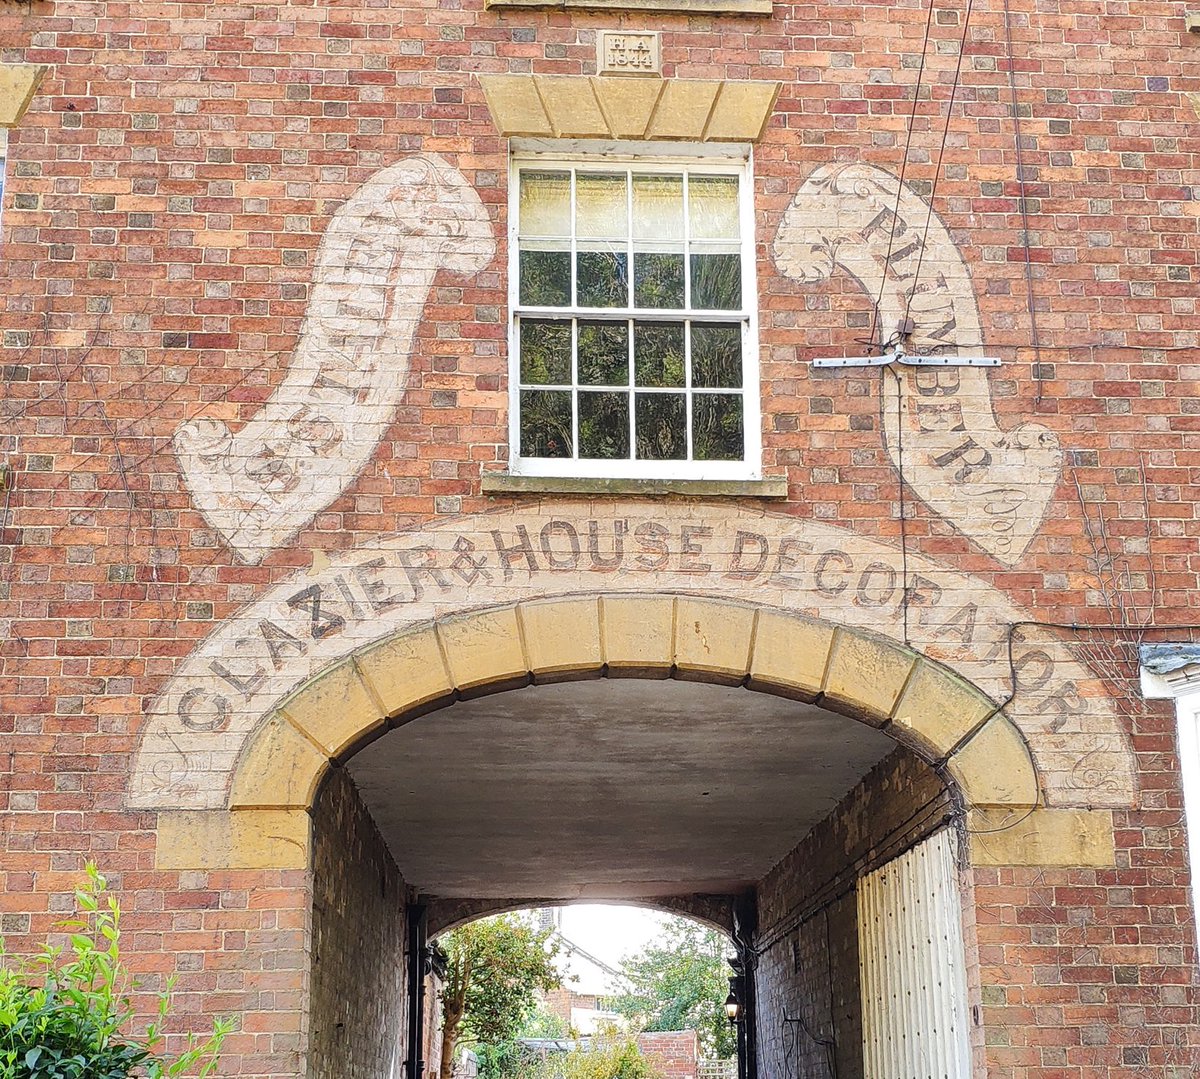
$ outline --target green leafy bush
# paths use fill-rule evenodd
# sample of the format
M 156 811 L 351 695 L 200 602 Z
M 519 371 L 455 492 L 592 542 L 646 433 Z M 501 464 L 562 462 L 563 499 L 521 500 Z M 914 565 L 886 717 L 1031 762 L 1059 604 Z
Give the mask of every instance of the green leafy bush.
M 544 1053 L 529 1049 L 507 1069 L 499 1073 L 505 1079 L 662 1079 L 662 1074 L 643 1052 L 635 1037 L 606 1025 L 586 1041 L 577 1042 L 569 1051 Z
M 586 1043 L 578 1043 L 566 1053 L 548 1053 L 539 1061 L 528 1059 L 519 1070 L 503 1073 L 522 1079 L 662 1079 L 661 1073 L 643 1053 L 634 1036 L 625 1034 L 609 1026 L 601 1029 Z
M 31 961 L 9 960 L 0 940 L 0 1074 L 6 1079 L 123 1079 L 134 1074 L 152 1079 L 189 1075 L 208 1076 L 216 1067 L 218 1051 L 232 1023 L 217 1020 L 211 1035 L 202 1041 L 190 1035 L 184 1053 L 172 1059 L 156 1052 L 163 1039 L 160 1028 L 169 1015 L 169 995 L 174 980 L 158 998 L 158 1017 L 139 1038 L 128 1029 L 134 1013 L 130 998 L 135 983 L 119 959 L 120 911 L 116 898 L 106 893 L 106 883 L 93 864 L 87 866 L 87 881 L 75 892 L 79 917 L 63 925 L 69 932 L 69 949 L 47 945 Z
M 588 1049 L 577 1048 L 566 1054 L 562 1061 L 562 1079 L 660 1079 L 660 1074 L 642 1052 L 633 1036 L 627 1036 L 611 1031 L 595 1035 Z

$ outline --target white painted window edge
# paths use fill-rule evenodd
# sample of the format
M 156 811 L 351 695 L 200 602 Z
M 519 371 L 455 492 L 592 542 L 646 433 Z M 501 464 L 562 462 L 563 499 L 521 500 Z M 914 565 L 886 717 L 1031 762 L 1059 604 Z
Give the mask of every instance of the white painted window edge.
M 1200 923 L 1200 891 L 1196 886 L 1197 874 L 1200 870 L 1200 671 L 1185 669 L 1172 680 L 1153 673 L 1142 667 L 1141 672 L 1142 694 L 1149 699 L 1171 699 L 1175 701 L 1177 728 L 1177 744 L 1184 801 L 1184 820 L 1188 849 L 1191 882 L 1190 886 L 1194 915 Z
M 762 362 L 758 332 L 759 314 L 753 152 L 749 145 L 721 143 L 702 144 L 592 140 L 550 139 L 510 139 L 507 253 L 509 272 L 507 323 L 509 430 L 508 476 L 555 479 L 755 481 L 762 479 Z M 687 460 L 661 461 L 525 458 L 520 454 L 520 426 L 517 315 L 521 309 L 518 293 L 519 169 L 530 164 L 548 168 L 557 164 L 568 167 L 591 166 L 690 168 L 698 165 L 740 176 L 739 205 L 743 308 L 735 317 L 745 323 L 742 400 L 744 458 L 734 461 Z M 589 310 L 572 305 L 561 312 L 574 316 Z

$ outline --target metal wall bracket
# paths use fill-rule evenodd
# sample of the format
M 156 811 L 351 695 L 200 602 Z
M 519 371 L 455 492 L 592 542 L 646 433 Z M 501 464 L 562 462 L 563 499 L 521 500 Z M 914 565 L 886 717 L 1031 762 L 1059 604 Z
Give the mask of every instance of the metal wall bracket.
M 941 354 L 929 355 L 908 353 L 900 345 L 877 355 L 813 359 L 812 366 L 816 368 L 848 368 L 889 366 L 894 363 L 911 367 L 968 366 L 973 367 L 998 367 L 1002 363 L 999 357 L 973 355 Z

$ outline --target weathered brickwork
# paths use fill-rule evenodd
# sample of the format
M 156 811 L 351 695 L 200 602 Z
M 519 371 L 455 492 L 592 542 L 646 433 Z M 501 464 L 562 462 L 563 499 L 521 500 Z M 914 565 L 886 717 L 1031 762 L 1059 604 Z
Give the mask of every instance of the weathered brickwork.
M 1147 623 L 1146 639 L 1186 639 L 1200 609 L 1196 157 L 1198 56 L 1179 4 L 980 0 L 967 5 L 778 3 L 770 16 L 485 9 L 483 0 L 247 5 L 54 0 L 0 6 L 0 60 L 48 69 L 8 143 L 0 238 L 0 925 L 11 951 L 31 950 L 63 914 L 85 859 L 98 860 L 125 904 L 128 958 L 152 989 L 173 973 L 188 1015 L 237 1013 L 221 1074 L 294 1079 L 332 1050 L 318 927 L 344 946 L 352 915 L 366 920 L 381 947 L 403 928 L 322 885 L 367 868 L 324 825 L 355 820 L 358 848 L 387 870 L 346 790 L 325 788 L 309 853 L 298 839 L 309 791 L 287 787 L 287 835 L 258 843 L 233 775 L 265 721 L 290 745 L 335 758 L 334 734 L 277 709 L 311 679 L 401 631 L 464 612 L 579 592 L 708 597 L 821 620 L 876 640 L 872 671 L 903 663 L 904 645 L 1006 707 L 987 759 L 1035 763 L 1036 785 L 999 766 L 986 776 L 1006 817 L 971 820 L 981 1072 L 1006 1079 L 1184 1079 L 1200 1071 L 1193 924 L 1173 715 L 1138 696 L 1130 634 L 1013 625 Z M 753 160 L 764 476 L 787 480 L 787 500 L 757 501 L 484 496 L 480 479 L 508 462 L 508 157 L 477 76 L 593 76 L 598 28 L 660 29 L 664 77 L 782 84 Z M 856 1075 L 853 909 L 841 898 L 764 955 L 764 1074 L 831 1073 L 823 1047 L 781 1012 L 836 1033 L 838 1076 Z M 591 614 L 536 634 L 528 620 L 485 656 L 469 649 L 463 682 L 504 681 L 616 662 L 717 680 L 748 677 L 767 644 L 734 617 L 719 661 L 639 607 L 640 634 L 591 646 Z M 1092 867 L 983 865 L 993 828 L 1040 827 L 1032 799 L 1071 816 L 1037 856 L 1045 863 L 1068 848 L 1060 829 L 1112 813 Z M 997 370 L 815 370 L 812 359 L 868 352 L 914 319 L 913 345 L 1000 356 Z M 962 750 L 951 717 L 904 709 L 904 678 L 877 710 L 854 706 L 933 759 Z M 156 829 L 163 812 L 195 813 L 252 868 L 216 868 L 190 848 L 165 852 Z M 818 898 L 793 858 L 763 885 L 764 930 Z M 792 649 L 786 674 L 795 696 L 825 694 L 833 667 L 808 670 Z M 850 832 L 812 833 L 814 867 L 842 855 Z M 329 326 L 348 306 L 360 311 L 353 351 Z M 379 725 L 389 713 L 373 682 L 355 701 Z M 456 687 L 432 664 L 428 700 Z M 532 639 L 563 646 L 527 655 Z
M 407 1049 L 406 971 L 406 886 L 345 769 L 334 769 L 323 785 L 314 808 L 312 932 L 308 1072 L 310 1079 L 339 1079 L 344 1076 L 386 1079 L 398 1073 Z
M 938 777 L 913 754 L 900 749 L 876 767 L 767 875 L 759 889 L 762 953 L 759 959 L 759 994 L 772 1005 L 760 1012 L 758 1024 L 760 1061 L 766 1075 L 835 1075 L 841 1079 L 863 1077 L 862 1026 L 859 993 L 859 950 L 855 882 L 945 823 L 953 811 L 950 797 Z
M 699 1048 L 697 1032 L 693 1031 L 677 1032 L 643 1032 L 637 1036 L 638 1046 L 651 1064 L 664 1079 L 696 1079 L 698 1068 Z

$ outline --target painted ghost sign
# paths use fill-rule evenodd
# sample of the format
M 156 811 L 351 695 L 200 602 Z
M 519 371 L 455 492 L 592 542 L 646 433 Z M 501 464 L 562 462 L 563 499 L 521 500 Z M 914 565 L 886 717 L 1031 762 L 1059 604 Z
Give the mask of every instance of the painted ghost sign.
M 889 173 L 865 164 L 820 167 L 802 184 L 775 238 L 774 257 L 780 272 L 802 282 L 821 282 L 840 268 L 854 276 L 877 304 L 881 343 L 896 339 L 907 316 L 913 321 L 909 350 L 921 352 L 950 348 L 959 355 L 982 354 L 982 328 L 968 268 L 943 223 L 921 199 Z M 985 368 L 943 367 L 924 369 L 903 368 L 884 378 L 884 429 L 888 452 L 910 487 L 936 512 L 1005 565 L 1016 565 L 1039 530 L 1060 476 L 1061 456 L 1056 436 L 1043 425 L 1025 423 L 1005 432 L 996 423 Z
M 290 539 L 351 484 L 382 438 L 406 386 L 417 327 L 434 277 L 442 269 L 461 274 L 476 273 L 488 264 L 496 250 L 491 225 L 479 197 L 460 173 L 434 154 L 412 156 L 371 176 L 332 217 L 318 250 L 313 292 L 285 379 L 251 422 L 234 435 L 220 419 L 202 419 L 181 426 L 175 435 L 175 447 L 186 482 L 199 509 L 243 560 L 253 564 Z
M 150 808 L 216 809 L 226 804 L 231 773 L 244 743 L 281 701 L 319 671 L 370 644 L 431 619 L 550 595 L 687 592 L 797 612 L 903 639 L 904 580 L 900 551 L 834 526 L 726 505 L 554 503 L 438 522 L 417 531 L 382 537 L 278 585 L 221 626 L 187 658 L 150 709 L 131 779 L 130 804 Z M 1031 629 L 1013 640 L 1018 696 L 1006 711 L 1026 736 L 1051 805 L 1123 806 L 1132 803 L 1135 764 L 1120 723 L 1098 683 L 1061 638 Z M 1007 627 L 1027 615 L 982 581 L 911 554 L 908 560 L 909 637 L 913 648 L 952 667 L 998 701 L 1006 697 L 1010 686 Z

